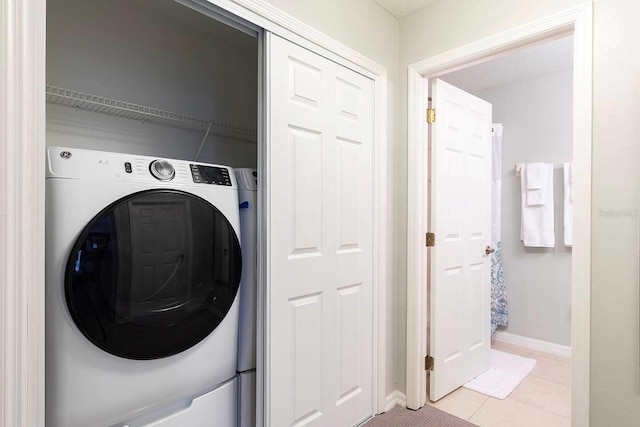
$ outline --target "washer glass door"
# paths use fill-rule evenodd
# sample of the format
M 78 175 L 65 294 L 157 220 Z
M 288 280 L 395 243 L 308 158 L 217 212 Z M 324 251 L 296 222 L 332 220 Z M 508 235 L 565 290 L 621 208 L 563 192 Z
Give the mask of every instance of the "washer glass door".
M 241 250 L 235 231 L 225 216 L 212 204 L 189 193 L 173 190 L 149 190 L 127 196 L 107 207 L 89 222 L 73 246 L 67 265 L 65 279 L 65 296 L 71 316 L 82 333 L 98 347 L 117 356 L 133 359 L 155 359 L 170 356 L 188 349 L 208 336 L 222 321 L 232 306 L 239 286 L 241 270 Z

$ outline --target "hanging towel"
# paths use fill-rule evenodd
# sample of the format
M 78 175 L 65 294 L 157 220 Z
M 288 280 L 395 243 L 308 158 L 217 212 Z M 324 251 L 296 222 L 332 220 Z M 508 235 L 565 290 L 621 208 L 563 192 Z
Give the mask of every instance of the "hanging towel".
M 553 170 L 553 165 L 544 163 L 528 163 L 526 169 L 527 204 L 530 206 L 543 205 L 545 201 L 545 191 L 548 185 L 549 169 Z
M 573 230 L 573 225 L 572 221 L 573 217 L 573 204 L 572 195 L 573 173 L 573 167 L 572 162 L 568 163 L 564 163 L 564 244 L 570 247 L 572 246 Z
M 573 191 L 574 173 L 574 166 L 573 162 L 570 162 L 570 181 L 571 185 L 570 192 L 570 198 L 572 204 L 573 202 Z
M 500 124 L 493 124 L 492 129 L 492 216 L 491 245 L 496 250 L 492 253 L 491 260 L 491 336 L 495 334 L 497 326 L 508 326 L 507 290 L 504 278 L 503 265 L 501 255 L 501 194 L 502 188 L 501 184 L 502 170 L 502 142 L 503 126 Z
M 544 185 L 541 189 L 543 193 L 543 204 L 531 206 L 527 203 L 527 178 L 526 169 L 530 166 L 527 164 L 522 166 L 521 179 L 521 239 L 526 247 L 555 247 L 554 218 L 553 181 L 553 166 L 546 168 Z

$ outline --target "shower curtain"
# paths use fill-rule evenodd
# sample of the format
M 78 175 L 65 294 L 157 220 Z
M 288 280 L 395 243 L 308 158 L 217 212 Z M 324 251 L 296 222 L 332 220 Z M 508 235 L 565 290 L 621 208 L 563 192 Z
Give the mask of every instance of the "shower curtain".
M 497 326 L 508 326 L 508 315 L 506 285 L 504 281 L 504 275 L 501 254 L 501 185 L 502 163 L 502 140 L 503 126 L 500 124 L 493 124 L 492 129 L 492 218 L 491 241 L 492 246 L 496 251 L 492 253 L 491 266 L 491 337 L 495 334 Z

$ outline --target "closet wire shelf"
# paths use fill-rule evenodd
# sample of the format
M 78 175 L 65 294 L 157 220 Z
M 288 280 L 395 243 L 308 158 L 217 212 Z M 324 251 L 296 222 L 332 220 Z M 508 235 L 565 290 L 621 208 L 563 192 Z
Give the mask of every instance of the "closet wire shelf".
M 250 129 L 192 117 L 153 107 L 136 104 L 129 102 L 81 92 L 50 85 L 46 85 L 46 101 L 50 103 L 74 108 L 142 121 L 144 123 L 155 123 L 182 129 L 205 132 L 211 127 L 209 132 L 228 138 L 250 142 L 255 142 L 257 138 L 257 132 Z

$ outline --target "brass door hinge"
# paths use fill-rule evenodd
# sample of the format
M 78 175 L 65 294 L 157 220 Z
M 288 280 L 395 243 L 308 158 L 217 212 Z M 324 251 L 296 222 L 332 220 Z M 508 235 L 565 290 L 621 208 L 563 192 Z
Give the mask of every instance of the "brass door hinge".
M 426 120 L 428 124 L 431 124 L 435 122 L 436 118 L 436 113 L 435 109 L 431 108 L 428 108 L 426 112 Z
M 433 371 L 434 369 L 434 361 L 433 357 L 427 355 L 425 358 L 425 370 L 429 371 Z
M 426 245 L 427 247 L 431 247 L 435 246 L 435 233 L 429 232 L 427 233 L 426 234 Z

